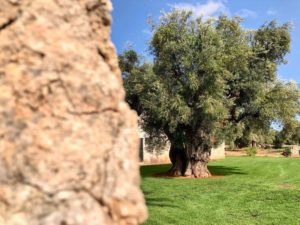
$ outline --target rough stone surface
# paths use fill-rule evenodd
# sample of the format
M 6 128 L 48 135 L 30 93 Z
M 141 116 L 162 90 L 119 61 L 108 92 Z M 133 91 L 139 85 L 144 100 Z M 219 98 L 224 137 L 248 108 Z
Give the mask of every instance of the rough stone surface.
M 0 225 L 71 225 L 138 224 L 145 220 L 146 211 L 142 194 L 139 188 L 137 118 L 124 102 L 124 92 L 114 48 L 110 40 L 110 17 L 111 3 L 107 0 L 0 0 L 0 165 Z

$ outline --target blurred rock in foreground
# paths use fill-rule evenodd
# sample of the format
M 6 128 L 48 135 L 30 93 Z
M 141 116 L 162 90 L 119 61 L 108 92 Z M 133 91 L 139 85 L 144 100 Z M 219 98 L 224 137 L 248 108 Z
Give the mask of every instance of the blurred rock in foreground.
M 71 225 L 138 224 L 145 220 L 146 210 L 143 197 L 139 187 L 137 118 L 124 102 L 124 93 L 115 51 L 110 39 L 110 12 L 112 7 L 109 0 L 1 0 L 0 15 L 0 164 L 0 225 Z

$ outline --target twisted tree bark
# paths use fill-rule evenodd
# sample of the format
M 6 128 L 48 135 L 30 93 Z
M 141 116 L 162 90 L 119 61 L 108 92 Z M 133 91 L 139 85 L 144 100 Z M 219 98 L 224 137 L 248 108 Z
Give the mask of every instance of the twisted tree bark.
M 212 176 L 207 167 L 210 157 L 209 151 L 212 149 L 202 146 L 192 146 L 188 149 L 189 148 L 178 148 L 171 144 L 169 155 L 172 166 L 170 170 L 168 171 L 168 175 L 173 176 L 186 176 L 198 178 L 206 178 Z

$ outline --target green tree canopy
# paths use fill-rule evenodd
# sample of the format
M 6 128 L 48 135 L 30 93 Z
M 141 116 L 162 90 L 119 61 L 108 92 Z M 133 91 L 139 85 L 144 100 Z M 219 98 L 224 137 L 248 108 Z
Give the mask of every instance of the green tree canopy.
M 170 156 L 173 166 L 170 172 L 175 175 L 188 175 L 196 177 L 206 177 L 210 175 L 207 166 L 210 151 L 213 145 L 225 139 L 236 140 L 246 135 L 250 138 L 270 129 L 272 122 L 277 121 L 285 124 L 294 119 L 299 110 L 299 93 L 298 86 L 291 82 L 285 82 L 278 80 L 276 71 L 278 65 L 286 62 L 284 57 L 289 52 L 290 40 L 289 28 L 288 24 L 280 25 L 273 21 L 256 30 L 247 30 L 241 27 L 241 19 L 222 16 L 215 20 L 192 19 L 191 13 L 176 10 L 169 13 L 163 14 L 159 23 L 155 25 L 149 47 L 154 59 L 153 64 L 132 63 L 128 58 L 128 52 L 124 52 L 120 57 L 120 65 L 122 70 L 129 73 L 124 80 L 128 101 L 132 108 L 138 111 L 142 118 L 144 128 L 150 135 L 157 136 L 165 134 L 171 143 Z M 129 66 L 122 61 L 131 63 Z

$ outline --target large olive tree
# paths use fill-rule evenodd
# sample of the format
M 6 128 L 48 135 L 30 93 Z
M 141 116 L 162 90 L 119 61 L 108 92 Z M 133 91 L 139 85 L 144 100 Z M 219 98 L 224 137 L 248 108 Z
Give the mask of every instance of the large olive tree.
M 292 120 L 299 111 L 299 94 L 297 86 L 292 83 L 285 83 L 278 80 L 276 70 L 278 65 L 285 62 L 284 57 L 289 50 L 290 38 L 288 25 L 279 26 L 274 22 L 264 25 L 260 29 L 251 31 L 243 29 L 240 24 L 241 18 L 230 19 L 223 16 L 215 20 L 192 19 L 191 13 L 183 11 L 173 11 L 173 12 L 162 15 L 160 22 L 154 26 L 153 34 L 150 44 L 150 49 L 154 59 L 153 64 L 140 64 L 136 60 L 128 72 L 124 66 L 128 53 L 124 53 L 119 57 L 121 68 L 127 74 L 124 78 L 125 87 L 127 91 L 127 100 L 132 108 L 136 109 L 143 120 L 144 129 L 153 137 L 160 137 L 162 133 L 167 136 L 171 143 L 170 158 L 173 165 L 169 173 L 173 175 L 181 175 L 197 177 L 206 177 L 210 176 L 207 166 L 212 147 L 224 139 L 235 140 L 242 137 L 247 133 L 259 133 L 270 129 L 271 123 L 275 121 L 285 122 Z

